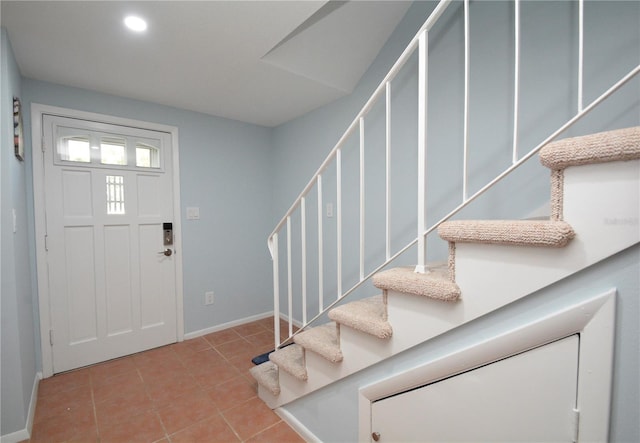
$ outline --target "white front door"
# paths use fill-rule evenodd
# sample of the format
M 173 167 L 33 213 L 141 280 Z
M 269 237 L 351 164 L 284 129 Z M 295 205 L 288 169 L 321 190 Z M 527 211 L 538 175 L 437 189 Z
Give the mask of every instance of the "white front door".
M 54 373 L 60 372 L 175 342 L 177 337 L 176 259 L 174 245 L 168 231 L 174 227 L 174 190 L 171 137 L 169 133 L 43 114 L 42 127 L 44 148 L 43 159 L 47 278 L 50 318 L 50 340 Z

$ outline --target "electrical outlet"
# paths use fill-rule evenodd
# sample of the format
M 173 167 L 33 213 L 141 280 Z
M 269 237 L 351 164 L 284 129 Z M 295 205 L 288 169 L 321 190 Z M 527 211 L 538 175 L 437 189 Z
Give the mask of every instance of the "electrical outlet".
M 207 291 L 209 292 L 205 292 L 205 305 L 210 305 L 214 303 L 214 292 L 212 291 Z

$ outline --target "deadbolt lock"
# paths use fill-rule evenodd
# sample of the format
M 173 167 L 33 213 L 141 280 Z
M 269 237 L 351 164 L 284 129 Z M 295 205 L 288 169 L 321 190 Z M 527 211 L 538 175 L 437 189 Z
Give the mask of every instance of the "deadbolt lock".
M 163 223 L 163 242 L 164 246 L 168 246 L 173 245 L 173 232 L 172 223 L 168 222 L 164 222 L 166 223 Z

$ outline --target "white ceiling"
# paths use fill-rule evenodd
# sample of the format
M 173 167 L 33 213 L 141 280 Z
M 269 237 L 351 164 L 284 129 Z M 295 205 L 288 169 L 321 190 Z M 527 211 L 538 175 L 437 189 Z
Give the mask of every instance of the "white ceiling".
M 6 28 L 21 72 L 25 77 L 128 97 L 266 126 L 276 126 L 350 93 L 408 9 L 410 2 L 404 1 L 140 1 L 1 1 L 1 25 Z M 134 13 L 143 17 L 149 22 L 149 29 L 141 35 L 126 31 L 122 22 L 125 15 Z

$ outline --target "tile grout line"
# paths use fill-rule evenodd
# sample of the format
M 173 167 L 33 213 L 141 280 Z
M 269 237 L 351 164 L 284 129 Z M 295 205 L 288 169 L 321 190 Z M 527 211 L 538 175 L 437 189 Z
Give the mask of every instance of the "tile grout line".
M 216 410 L 215 414 L 198 420 L 191 424 L 169 435 L 166 429 L 163 422 L 163 426 L 167 440 L 171 443 L 173 441 L 172 437 L 190 428 L 191 427 L 208 420 L 216 416 L 220 417 L 238 438 L 241 441 L 239 436 L 234 429 L 226 420 L 222 412 L 216 404 L 214 406 Z M 211 347 L 195 351 L 193 353 L 203 352 L 208 350 L 212 350 L 228 364 L 232 366 L 226 357 L 215 348 L 212 343 L 211 343 L 203 337 L 204 341 Z M 190 376 L 193 375 L 189 372 L 189 368 L 184 364 L 184 360 L 181 355 L 180 355 L 172 349 L 173 353 L 183 367 L 188 371 Z M 206 389 L 198 383 L 196 382 L 198 385 L 198 389 L 206 395 L 215 388 Z M 241 375 L 238 370 L 239 375 Z
M 156 441 L 160 441 L 165 437 L 171 443 L 168 432 L 157 407 L 156 403 L 150 398 L 153 406 L 152 409 L 153 412 L 156 416 L 159 421 L 162 428 L 164 432 L 164 437 L 158 440 Z M 145 394 L 150 397 L 147 391 L 147 386 L 145 382 L 139 367 L 133 359 L 134 367 L 139 377 L 142 382 Z
M 283 421 L 280 418 L 277 422 L 260 430 L 246 439 L 241 441 L 243 442 L 243 443 L 249 440 L 250 440 L 260 434 L 274 427 Z
M 162 428 L 164 432 L 164 437 L 157 440 L 155 441 L 160 441 L 164 439 L 165 438 L 170 442 L 172 441 L 171 440 L 165 425 L 159 413 L 156 409 L 154 403 L 154 407 L 153 411 L 159 421 Z
M 89 370 L 89 383 L 91 394 L 91 402 L 93 411 L 93 415 L 95 428 L 96 437 L 98 442 L 100 442 L 101 438 L 98 423 L 97 410 L 94 392 L 93 385 L 93 378 Z
M 225 423 L 231 430 L 237 438 L 239 442 L 243 442 L 244 441 L 240 436 L 239 434 L 227 419 L 222 412 L 219 411 L 219 414 L 222 419 Z
M 219 419 L 235 435 L 239 442 L 244 442 L 280 424 L 281 419 L 261 429 L 248 425 L 247 430 L 251 435 L 244 439 L 224 414 L 234 408 L 241 408 L 258 397 L 254 384 L 248 374 L 246 359 L 250 359 L 247 355 L 268 346 L 259 344 L 261 337 L 252 342 L 250 337 L 272 333 L 264 324 L 257 324 L 245 330 L 252 332 L 246 335 L 232 329 L 233 333 L 228 333 L 225 340 L 215 346 L 212 336 L 211 341 L 203 336 L 201 341 L 195 341 L 185 346 L 176 347 L 177 342 L 167 345 L 167 352 L 153 353 L 148 361 L 144 353 L 153 350 L 147 350 L 118 358 L 112 360 L 130 360 L 124 364 L 119 364 L 114 367 L 108 366 L 109 361 L 87 366 L 92 413 L 96 442 L 100 442 L 104 437 L 99 426 L 100 418 L 97 406 L 96 388 L 101 388 L 115 378 L 122 376 L 126 373 L 135 374 L 141 383 L 142 391 L 150 402 L 148 410 L 161 426 L 162 435 L 153 443 L 172 443 L 176 435 L 215 417 Z M 147 368 L 150 362 L 153 367 L 162 362 L 174 362 L 185 370 L 185 374 L 194 379 L 198 394 L 211 398 L 212 406 L 210 415 L 190 423 L 184 427 L 170 434 L 160 412 L 162 408 L 149 394 L 150 384 L 154 378 L 147 380 L 143 376 L 143 368 Z M 216 396 L 211 393 L 218 387 L 233 381 L 251 386 L 252 397 L 233 403 L 245 396 L 229 398 L 231 405 L 222 411 L 216 403 Z M 202 357 L 203 366 L 193 370 L 206 376 L 208 367 L 224 367 L 225 374 L 233 377 L 218 383 L 214 376 L 215 384 L 210 386 L 204 378 L 202 382 L 195 381 L 194 374 L 188 363 L 191 357 L 203 351 L 216 352 Z M 224 353 L 216 348 L 237 340 L 236 346 L 227 346 L 228 351 Z M 79 386 L 71 385 L 61 391 L 69 391 Z M 128 383 L 130 376 L 117 383 Z M 101 367 L 101 363 L 107 363 L 106 367 Z M 168 373 L 163 379 L 171 378 Z M 101 397 L 101 403 L 106 400 Z M 135 358 L 139 354 L 142 358 Z M 96 366 L 95 370 L 89 369 Z M 227 392 L 222 389 L 221 393 Z

